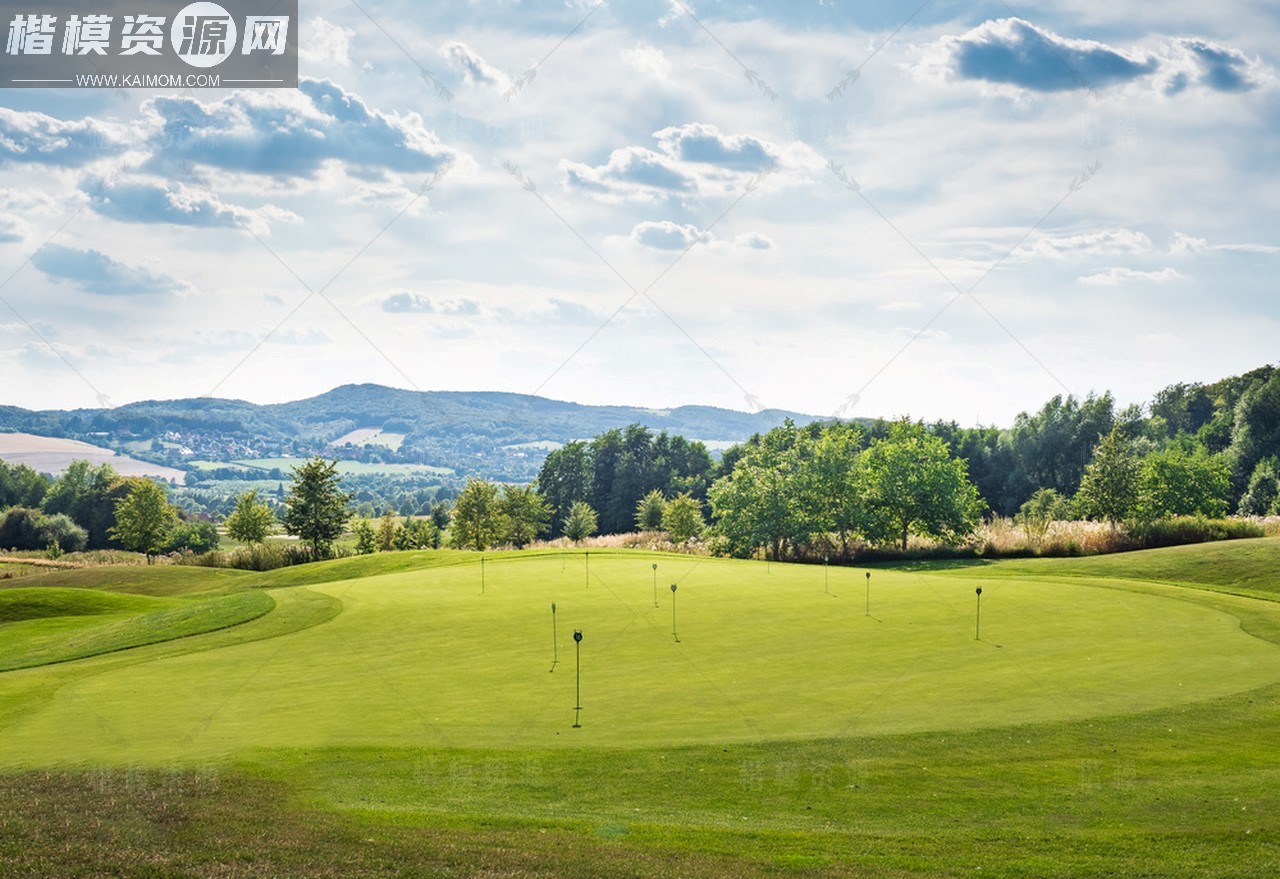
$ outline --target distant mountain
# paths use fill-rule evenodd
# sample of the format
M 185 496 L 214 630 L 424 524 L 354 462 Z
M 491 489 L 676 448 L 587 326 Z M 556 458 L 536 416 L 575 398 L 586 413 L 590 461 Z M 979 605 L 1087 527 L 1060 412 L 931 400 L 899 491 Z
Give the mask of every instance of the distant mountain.
M 407 391 L 371 384 L 344 385 L 317 397 L 280 404 L 258 405 L 244 401 L 209 398 L 138 402 L 110 409 L 51 410 L 39 411 L 0 406 L 0 431 L 14 431 L 79 440 L 124 451 L 136 457 L 180 468 L 196 460 L 217 462 L 321 453 L 348 460 L 425 464 L 450 468 L 460 475 L 477 475 L 503 479 L 526 479 L 534 476 L 547 452 L 561 444 L 634 423 L 718 445 L 742 441 L 781 424 L 788 417 L 801 424 L 817 420 L 816 416 L 778 410 L 749 413 L 704 406 L 683 406 L 666 411 L 624 406 L 590 406 L 519 394 L 492 392 Z

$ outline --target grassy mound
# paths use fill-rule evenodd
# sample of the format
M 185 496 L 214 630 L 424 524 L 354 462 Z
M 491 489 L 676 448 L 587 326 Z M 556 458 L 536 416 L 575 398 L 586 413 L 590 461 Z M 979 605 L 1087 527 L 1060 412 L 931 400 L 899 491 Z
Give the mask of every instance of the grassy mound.
M 1280 603 L 1226 592 L 1265 594 L 1280 543 L 1254 541 L 1107 557 L 906 570 L 820 568 L 625 552 L 487 554 L 439 553 L 388 554 L 245 576 L 227 593 L 181 596 L 182 578 L 126 584 L 109 597 L 68 585 L 67 606 L 107 610 L 66 616 L 13 589 L 14 627 L 111 620 L 114 607 L 160 608 L 248 594 L 273 598 L 275 610 L 242 625 L 71 663 L 0 673 L 0 875 L 87 876 L 543 876 L 1095 877 L 1099 875 L 1272 877 L 1280 869 Z M 577 701 L 574 629 L 582 629 L 581 702 Z

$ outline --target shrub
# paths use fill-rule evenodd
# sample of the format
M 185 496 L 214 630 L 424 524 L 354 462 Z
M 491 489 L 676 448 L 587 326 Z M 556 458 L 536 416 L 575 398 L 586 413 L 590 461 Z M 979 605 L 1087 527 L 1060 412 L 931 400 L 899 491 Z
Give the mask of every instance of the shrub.
M 1225 540 L 1261 537 L 1265 535 L 1265 530 L 1260 524 L 1246 519 L 1213 519 L 1202 517 L 1178 517 L 1145 523 L 1136 523 L 1130 527 L 1129 534 L 1141 548 L 1151 548 Z
M 170 534 L 160 552 L 174 552 L 184 550 L 197 554 L 204 553 L 217 548 L 220 540 L 216 526 L 209 522 L 197 521 L 180 522 Z
M 245 545 L 228 552 L 215 550 L 197 554 L 185 554 L 175 557 L 176 563 L 207 567 L 222 567 L 256 571 L 266 571 L 312 561 L 312 556 L 307 548 L 296 544 L 276 542 L 265 542 Z M 335 557 L 347 554 L 338 552 Z

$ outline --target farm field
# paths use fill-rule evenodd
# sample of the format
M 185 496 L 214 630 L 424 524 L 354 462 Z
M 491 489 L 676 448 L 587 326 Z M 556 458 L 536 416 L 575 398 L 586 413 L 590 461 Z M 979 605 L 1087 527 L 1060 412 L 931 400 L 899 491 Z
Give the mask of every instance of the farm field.
M 164 854 L 172 875 L 214 876 L 232 849 L 248 875 L 786 875 L 919 876 L 1274 875 L 1280 863 L 1280 605 L 1260 597 L 1279 590 L 1280 540 L 1257 540 L 1108 557 L 891 570 L 785 565 L 631 552 L 394 553 L 261 573 L 175 567 L 30 575 L 0 597 L 0 688 L 0 824 L 0 874 L 38 866 L 50 875 L 92 875 L 113 863 L 119 875 L 144 875 L 143 860 Z M 109 852 L 68 816 L 84 800 L 118 804 L 93 819 L 121 843 Z M 160 631 L 163 614 L 180 615 L 189 628 L 155 644 L 118 634 Z M 579 692 L 573 630 L 583 631 Z M 279 835 L 261 835 L 263 808 Z
M 107 463 L 123 476 L 150 476 L 181 484 L 185 476 L 183 471 L 121 455 L 112 450 L 73 440 L 20 433 L 0 433 L 0 458 L 12 464 L 24 464 L 42 473 L 59 474 L 75 460 L 86 460 L 95 465 Z
M 363 428 L 354 430 L 343 436 L 332 441 L 329 445 L 338 446 L 349 444 L 356 446 L 362 446 L 368 444 L 386 447 L 394 451 L 399 449 L 407 435 L 402 433 L 395 433 L 385 432 L 379 428 Z
M 409 474 L 448 474 L 454 472 L 447 468 L 428 465 L 346 461 L 337 461 L 337 472 L 342 475 Z M 262 459 L 245 459 L 232 462 L 234 465 L 243 467 L 250 471 L 281 469 L 287 476 L 295 466 L 305 462 L 296 458 L 264 458 Z M 227 466 L 215 464 L 211 466 Z

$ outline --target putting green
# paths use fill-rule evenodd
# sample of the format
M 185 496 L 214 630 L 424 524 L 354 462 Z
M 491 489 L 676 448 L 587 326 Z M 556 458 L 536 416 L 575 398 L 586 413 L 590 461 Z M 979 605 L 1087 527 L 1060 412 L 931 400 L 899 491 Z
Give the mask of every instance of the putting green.
M 589 578 L 581 554 L 528 554 L 488 558 L 483 576 L 474 556 L 459 556 L 463 563 L 271 592 L 276 610 L 237 629 L 155 647 L 0 675 L 0 766 L 167 764 L 219 761 L 271 749 L 358 746 L 449 748 L 615 747 L 862 736 L 913 731 L 986 728 L 1130 713 L 1230 694 L 1280 681 L 1280 646 L 1244 634 L 1231 604 L 1252 600 L 1218 595 L 1185 601 L 1185 589 L 1149 586 L 1139 593 L 1106 581 L 996 578 L 876 571 L 867 615 L 864 571 L 627 553 L 591 555 Z M 291 615 L 313 613 L 317 592 L 342 612 L 306 628 L 290 624 Z M 575 628 L 581 628 L 581 729 L 575 729 Z M 230 636 L 256 627 L 285 632 L 255 641 Z M 983 586 L 980 635 L 975 639 L 976 586 Z M 558 661 L 553 672 L 553 600 Z M 673 638 L 672 581 L 678 585 Z

